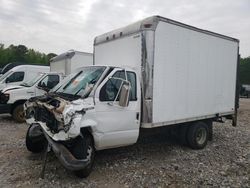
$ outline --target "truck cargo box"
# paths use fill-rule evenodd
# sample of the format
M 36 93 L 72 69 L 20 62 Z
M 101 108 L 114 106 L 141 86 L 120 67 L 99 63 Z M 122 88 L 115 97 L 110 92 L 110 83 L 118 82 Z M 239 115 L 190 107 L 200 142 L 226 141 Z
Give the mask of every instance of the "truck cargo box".
M 204 30 L 158 16 L 154 16 L 128 26 L 102 35 L 95 38 L 94 48 L 95 48 L 94 65 L 110 65 L 122 67 L 133 67 L 141 73 L 142 91 L 142 127 L 152 127 L 179 123 L 234 114 L 236 109 L 236 83 L 239 41 L 233 38 Z
M 72 50 L 69 51 L 64 53 L 63 53 L 55 57 L 50 60 L 50 71 L 53 72 L 57 72 L 62 73 L 65 75 L 67 75 L 81 67 L 86 66 L 93 65 L 93 54 L 89 53 Z

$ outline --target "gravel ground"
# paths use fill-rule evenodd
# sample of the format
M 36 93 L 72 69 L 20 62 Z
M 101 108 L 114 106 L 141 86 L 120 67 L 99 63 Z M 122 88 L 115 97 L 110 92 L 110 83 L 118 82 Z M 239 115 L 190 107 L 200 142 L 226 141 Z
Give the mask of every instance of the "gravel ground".
M 97 153 L 93 171 L 89 177 L 85 179 L 78 178 L 71 172 L 64 169 L 52 152 L 49 155 L 44 179 L 39 178 L 42 166 L 42 154 L 33 154 L 27 151 L 25 145 L 25 136 L 27 128 L 27 124 L 17 124 L 7 115 L 0 115 L 0 187 L 87 187 L 250 187 L 250 99 L 241 99 L 239 112 L 238 127 L 231 127 L 231 121 L 227 121 L 225 124 L 215 123 L 213 141 L 209 142 L 206 148 L 202 150 L 193 150 L 180 145 L 173 139 L 169 139 L 164 133 L 149 137 L 132 146 L 121 148 L 101 151 Z

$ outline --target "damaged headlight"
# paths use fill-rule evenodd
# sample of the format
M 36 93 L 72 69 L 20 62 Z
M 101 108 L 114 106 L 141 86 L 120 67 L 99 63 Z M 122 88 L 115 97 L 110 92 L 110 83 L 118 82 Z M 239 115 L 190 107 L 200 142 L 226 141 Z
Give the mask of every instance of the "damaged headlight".
M 65 125 L 67 125 L 71 124 L 72 121 L 76 116 L 83 115 L 86 113 L 86 110 L 92 109 L 94 108 L 84 108 L 81 110 L 75 111 L 68 109 L 68 110 L 64 112 L 64 121 Z
M 35 109 L 32 107 L 30 107 L 26 109 L 25 112 L 25 116 L 27 119 L 31 118 L 35 116 Z
M 66 125 L 70 124 L 71 121 L 73 116 L 74 116 L 74 113 L 72 112 L 67 112 L 69 113 L 65 113 L 64 118 L 64 124 Z

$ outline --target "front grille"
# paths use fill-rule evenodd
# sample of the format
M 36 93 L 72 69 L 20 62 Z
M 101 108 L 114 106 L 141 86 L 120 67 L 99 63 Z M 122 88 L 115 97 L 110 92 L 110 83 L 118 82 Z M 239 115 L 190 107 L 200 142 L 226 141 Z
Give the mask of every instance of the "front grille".
M 51 130 L 52 133 L 57 133 L 59 132 L 58 127 L 58 122 L 55 118 L 53 113 L 50 112 L 46 109 L 42 107 L 36 107 L 35 110 L 34 117 L 36 121 L 40 121 L 46 123 L 47 127 Z

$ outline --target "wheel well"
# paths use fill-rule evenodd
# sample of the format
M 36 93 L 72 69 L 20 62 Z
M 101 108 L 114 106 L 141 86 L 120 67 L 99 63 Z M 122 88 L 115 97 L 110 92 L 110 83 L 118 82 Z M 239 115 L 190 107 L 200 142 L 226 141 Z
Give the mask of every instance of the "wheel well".
M 205 123 L 208 128 L 208 139 L 211 141 L 213 137 L 213 119 L 203 119 L 205 120 L 201 120 L 189 122 L 183 124 L 179 124 L 177 128 L 177 132 L 180 136 L 181 138 L 181 142 L 185 143 L 186 141 L 186 133 L 190 128 L 193 125 L 199 122 Z
M 80 130 L 82 135 L 86 135 L 86 134 L 90 136 L 94 144 L 95 147 L 95 142 L 92 132 L 93 132 L 91 128 L 92 127 L 82 127 Z
M 82 135 L 83 135 L 87 134 L 91 136 L 93 140 L 94 141 L 92 133 L 92 131 L 91 127 L 82 127 L 80 130 Z
M 11 115 L 12 114 L 14 109 L 15 109 L 15 107 L 21 104 L 23 104 L 27 101 L 25 100 L 20 100 L 16 101 L 13 105 L 12 103 L 11 111 Z
M 208 129 L 208 140 L 211 141 L 212 141 L 213 135 L 213 119 L 206 119 L 202 120 L 196 121 L 190 123 L 190 125 L 194 124 L 198 122 L 202 122 L 202 123 L 206 124 L 206 125 Z

